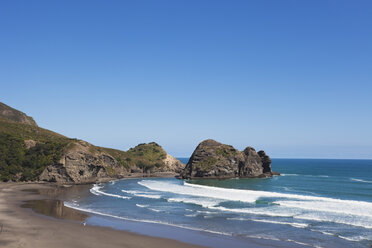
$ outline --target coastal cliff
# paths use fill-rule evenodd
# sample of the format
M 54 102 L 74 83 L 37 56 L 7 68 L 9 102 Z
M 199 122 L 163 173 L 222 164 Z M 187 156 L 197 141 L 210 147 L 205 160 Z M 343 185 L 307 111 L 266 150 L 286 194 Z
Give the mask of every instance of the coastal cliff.
M 94 146 L 85 141 L 79 140 L 70 144 L 68 149 L 64 152 L 58 162 L 48 165 L 40 175 L 38 180 L 53 182 L 63 182 L 84 183 L 104 181 L 115 178 L 136 177 L 159 176 L 163 176 L 174 174 L 180 171 L 184 166 L 181 162 L 165 152 L 159 145 L 153 142 L 148 144 L 141 144 L 125 152 L 117 150 L 99 147 Z
M 35 121 L 27 115 L 0 102 L 0 181 L 44 181 L 64 183 L 90 183 L 127 177 L 160 176 L 174 175 L 182 170 L 185 165 L 177 159 L 166 153 L 162 147 L 154 142 L 139 145 L 126 151 L 95 146 L 85 141 L 66 137 L 60 134 L 38 127 Z
M 277 175 L 280 173 L 272 172 L 271 167 L 271 160 L 264 151 L 260 151 L 257 153 L 254 148 L 250 147 L 245 148 L 242 152 L 229 145 L 223 144 L 211 139 L 209 139 L 200 143 L 195 150 L 192 155 L 184 170 L 180 173 L 180 177 L 185 179 L 196 178 L 224 178 L 247 177 L 255 178 L 256 177 L 270 177 L 273 175 Z

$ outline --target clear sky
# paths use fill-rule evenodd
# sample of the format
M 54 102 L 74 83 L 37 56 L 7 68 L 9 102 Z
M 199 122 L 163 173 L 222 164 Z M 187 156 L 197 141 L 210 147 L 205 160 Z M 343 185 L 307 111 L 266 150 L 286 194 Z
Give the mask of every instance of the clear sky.
M 96 145 L 126 150 L 138 143 L 156 141 L 174 156 L 188 157 L 201 140 L 212 138 L 242 149 L 247 146 L 263 149 L 272 157 L 337 158 L 372 158 L 372 0 L 350 0 L 305 0 L 209 1 L 203 0 L 101 1 L 1 0 L 0 5 L 0 101 L 33 116 L 40 126 L 74 137 L 86 140 Z

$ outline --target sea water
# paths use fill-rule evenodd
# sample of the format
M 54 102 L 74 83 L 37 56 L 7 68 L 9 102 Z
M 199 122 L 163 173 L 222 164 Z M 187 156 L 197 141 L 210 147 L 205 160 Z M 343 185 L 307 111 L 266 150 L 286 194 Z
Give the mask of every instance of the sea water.
M 372 160 L 336 160 L 314 159 L 272 159 L 272 169 L 282 175 L 263 179 L 235 179 L 217 180 L 213 179 L 195 180 L 180 180 L 173 178 L 154 178 L 126 179 L 92 185 L 89 196 L 65 202 L 66 206 L 86 211 L 102 218 L 91 219 L 93 224 L 104 224 L 119 228 L 129 221 L 160 225 L 175 229 L 191 230 L 205 236 L 212 247 L 225 247 L 232 241 L 232 246 L 249 247 L 253 240 L 269 240 L 274 244 L 279 241 L 289 247 L 372 247 Z M 225 242 L 212 242 L 227 236 Z M 259 242 L 253 247 L 260 247 Z M 188 159 L 180 159 L 186 163 Z M 169 238 L 175 238 L 170 233 Z M 209 245 L 205 242 L 200 243 L 204 245 Z

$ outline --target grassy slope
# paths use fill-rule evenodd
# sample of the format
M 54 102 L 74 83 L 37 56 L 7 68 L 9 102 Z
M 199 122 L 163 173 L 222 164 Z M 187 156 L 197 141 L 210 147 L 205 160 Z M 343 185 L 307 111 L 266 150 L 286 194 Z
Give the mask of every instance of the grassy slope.
M 23 181 L 28 180 L 36 180 L 46 166 L 57 162 L 73 143 L 77 141 L 76 139 L 71 139 L 57 133 L 35 126 L 19 123 L 0 117 L 0 181 L 19 180 Z M 150 171 L 164 165 L 163 160 L 166 156 L 166 152 L 157 144 L 153 142 L 148 144 L 141 144 L 125 152 L 119 150 L 94 146 L 92 144 L 89 150 L 93 153 L 98 153 L 103 152 L 108 154 L 115 158 L 121 165 L 127 168 L 138 168 L 143 171 Z M 37 142 L 36 146 L 29 149 L 26 148 L 24 140 L 33 140 Z
M 41 142 L 54 141 L 58 141 L 62 142 L 72 140 L 62 135 L 49 130 L 45 129 L 39 127 L 21 123 L 16 122 L 0 117 L 0 132 L 9 134 L 14 135 L 25 140 L 29 139 Z
M 29 116 L 28 116 L 24 113 L 13 108 L 5 104 L 0 102 L 0 113 L 6 113 L 6 119 L 16 122 L 23 122 L 26 120 L 28 123 L 29 124 L 36 126 L 38 126 L 37 125 L 33 118 Z
M 166 157 L 166 153 L 161 146 L 154 142 L 146 144 L 140 144 L 133 148 L 131 148 L 125 152 L 116 149 L 97 147 L 95 147 L 98 151 L 102 151 L 110 155 L 116 159 L 120 164 L 128 169 L 130 168 L 137 167 L 143 171 L 153 170 L 154 168 L 158 168 L 164 165 L 163 161 Z
M 72 140 L 64 136 L 39 127 L 15 122 L 0 117 L 0 181 L 19 180 L 24 181 L 37 179 L 37 178 L 47 165 L 55 163 L 59 160 L 68 144 L 72 142 Z M 32 140 L 37 141 L 37 145 L 29 149 L 26 148 L 24 140 Z

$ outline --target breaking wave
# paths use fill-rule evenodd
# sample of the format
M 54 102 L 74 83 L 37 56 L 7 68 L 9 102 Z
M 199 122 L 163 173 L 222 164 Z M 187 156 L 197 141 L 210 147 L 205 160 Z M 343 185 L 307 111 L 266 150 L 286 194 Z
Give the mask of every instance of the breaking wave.
M 120 190 L 124 193 L 130 194 L 135 196 L 140 197 L 155 199 L 159 199 L 163 197 L 160 195 L 151 194 L 147 194 L 147 192 L 136 191 L 130 190 Z
M 278 217 L 288 217 L 312 221 L 330 222 L 361 227 L 369 229 L 372 228 L 372 203 L 363 201 L 345 200 L 326 197 L 262 191 L 224 188 L 192 184 L 186 182 L 182 185 L 168 182 L 162 182 L 150 180 L 141 180 L 139 184 L 151 190 L 170 193 L 187 196 L 189 197 L 173 197 L 168 199 L 168 201 L 196 204 L 209 209 L 226 212 L 249 214 Z M 248 203 L 247 207 L 239 208 L 225 207 L 222 202 L 236 201 Z M 264 207 L 255 207 L 255 201 L 263 198 L 269 198 L 270 204 Z
M 90 190 L 91 193 L 98 196 L 101 195 L 109 196 L 111 197 L 125 199 L 131 199 L 131 197 L 119 195 L 108 193 L 105 192 L 101 190 L 104 187 L 96 184 L 94 184 L 92 188 Z
M 143 219 L 127 218 L 127 217 L 112 215 L 113 214 L 104 213 L 87 208 L 81 208 L 67 202 L 65 202 L 65 206 L 70 208 L 89 213 L 104 216 L 113 218 L 118 219 L 131 221 L 138 222 L 148 223 L 159 224 L 176 227 L 190 230 L 206 232 L 210 233 L 223 235 L 228 236 L 232 236 L 232 234 L 230 233 L 224 232 L 220 232 L 206 229 L 190 227 L 188 226 L 179 225 L 171 223 L 160 221 L 151 220 Z
M 354 178 L 350 178 L 351 181 L 361 182 L 366 183 L 372 183 L 372 181 L 365 180 L 361 179 Z

